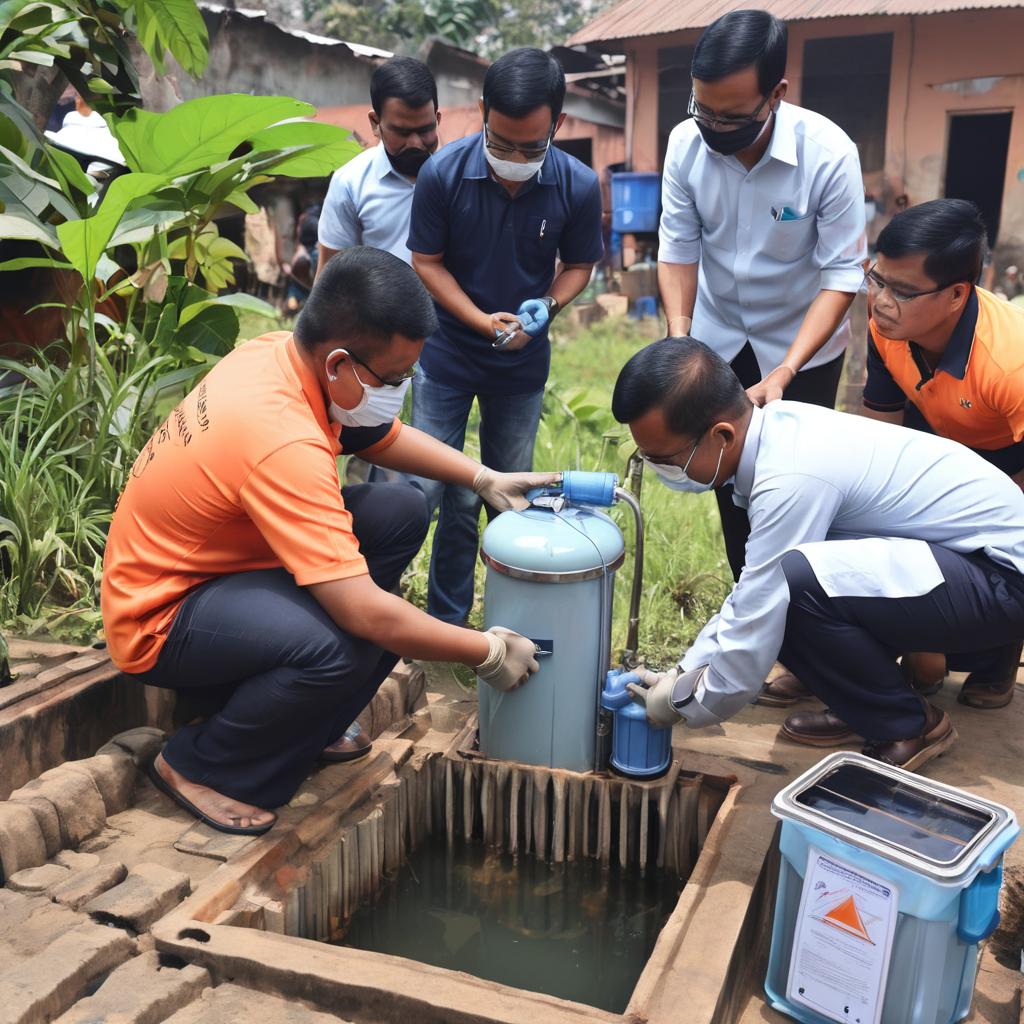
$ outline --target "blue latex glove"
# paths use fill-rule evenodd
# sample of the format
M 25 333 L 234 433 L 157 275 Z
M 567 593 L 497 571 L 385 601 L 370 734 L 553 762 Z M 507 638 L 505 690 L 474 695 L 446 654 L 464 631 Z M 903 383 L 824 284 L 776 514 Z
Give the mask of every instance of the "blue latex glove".
M 549 322 L 550 316 L 548 303 L 543 299 L 529 299 L 522 302 L 515 315 L 521 319 L 522 329 L 529 337 L 534 338 L 540 334 Z

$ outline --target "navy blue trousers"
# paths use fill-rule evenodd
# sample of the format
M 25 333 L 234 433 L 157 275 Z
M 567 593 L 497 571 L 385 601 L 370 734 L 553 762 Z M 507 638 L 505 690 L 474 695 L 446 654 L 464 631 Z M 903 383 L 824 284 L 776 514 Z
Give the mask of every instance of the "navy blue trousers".
M 907 651 L 933 651 L 956 655 L 1015 643 L 1024 632 L 1024 575 L 991 560 L 984 553 L 960 554 L 935 544 L 930 546 L 945 581 L 924 596 L 896 598 L 827 596 L 805 555 L 795 550 L 784 555 L 781 563 L 790 591 L 785 637 L 778 659 L 855 732 L 869 740 L 889 741 L 921 735 L 925 721 L 924 704 L 897 666 L 897 657 Z
M 369 702 L 398 660 L 398 656 L 340 629 L 309 592 L 283 568 L 225 575 L 196 588 L 180 607 L 155 667 L 134 677 L 141 682 L 201 697 L 216 709 L 205 721 L 180 728 L 169 740 L 163 754 L 170 765 L 188 779 L 239 800 L 270 809 L 287 803 L 307 776 L 324 748 L 337 740 Z M 420 490 L 406 482 L 347 486 L 341 492 L 353 519 L 353 528 L 375 584 L 391 591 L 425 539 L 428 524 L 426 502 Z

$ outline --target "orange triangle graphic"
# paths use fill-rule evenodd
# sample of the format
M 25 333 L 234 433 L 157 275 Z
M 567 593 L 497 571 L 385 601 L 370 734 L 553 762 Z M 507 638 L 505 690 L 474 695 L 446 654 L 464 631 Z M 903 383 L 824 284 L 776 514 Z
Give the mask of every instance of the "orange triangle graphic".
M 870 937 L 864 925 L 853 897 L 849 896 L 829 912 L 825 914 L 823 919 L 829 923 L 841 928 L 870 942 Z

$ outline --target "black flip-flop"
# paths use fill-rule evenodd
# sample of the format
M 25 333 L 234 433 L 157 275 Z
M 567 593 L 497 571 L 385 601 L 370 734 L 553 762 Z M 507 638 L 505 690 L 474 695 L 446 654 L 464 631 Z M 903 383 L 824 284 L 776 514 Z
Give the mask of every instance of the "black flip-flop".
M 264 825 L 244 827 L 227 825 L 213 819 L 203 812 L 179 792 L 169 785 L 159 772 L 153 760 L 146 767 L 146 773 L 153 785 L 184 809 L 204 823 L 216 830 L 230 835 L 257 836 L 265 834 L 277 823 L 277 816 L 268 824 Z
M 335 752 L 329 753 L 325 749 L 320 756 L 320 761 L 327 763 L 349 763 L 363 758 L 370 754 L 373 748 L 372 741 L 364 747 L 350 752 Z M 342 738 L 354 739 L 363 733 L 358 723 L 353 723 L 343 734 Z

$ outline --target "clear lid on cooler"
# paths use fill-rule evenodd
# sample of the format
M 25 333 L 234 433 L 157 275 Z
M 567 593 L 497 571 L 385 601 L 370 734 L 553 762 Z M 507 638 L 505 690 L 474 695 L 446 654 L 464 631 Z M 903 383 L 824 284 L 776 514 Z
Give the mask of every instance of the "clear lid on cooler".
M 960 790 L 856 754 L 843 752 L 829 756 L 777 795 L 771 809 L 777 816 L 810 825 L 838 838 L 948 883 L 969 871 L 991 839 L 1009 825 L 1015 827 L 1014 815 L 1007 808 Z

